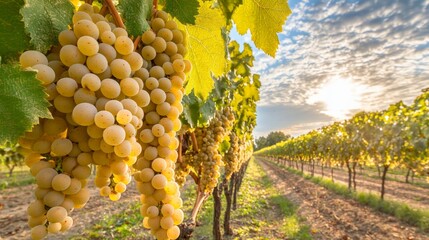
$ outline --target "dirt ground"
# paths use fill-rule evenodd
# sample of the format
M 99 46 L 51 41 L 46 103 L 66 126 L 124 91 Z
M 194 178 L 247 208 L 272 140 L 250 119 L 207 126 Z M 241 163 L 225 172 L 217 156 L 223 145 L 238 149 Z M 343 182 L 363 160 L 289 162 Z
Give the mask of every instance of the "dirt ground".
M 352 200 L 337 195 L 307 180 L 279 168 L 268 162 L 257 160 L 270 177 L 278 190 L 298 206 L 298 213 L 310 227 L 315 239 L 325 240 L 381 240 L 385 239 L 394 240 L 398 239 L 419 240 L 429 240 L 429 236 L 421 233 L 415 228 L 404 224 L 391 216 L 375 212 L 370 208 L 363 206 Z M 35 184 L 21 187 L 15 187 L 0 191 L 0 240 L 8 240 L 29 239 L 30 230 L 27 224 L 27 217 L 26 210 L 28 205 L 33 199 L 33 192 Z M 90 180 L 91 199 L 85 207 L 72 213 L 75 223 L 73 228 L 64 234 L 56 235 L 49 235 L 48 240 L 64 239 L 81 234 L 85 228 L 94 224 L 106 216 L 117 213 L 129 208 L 131 204 L 139 200 L 139 196 L 132 182 L 119 202 L 113 202 L 99 196 L 98 191 Z M 428 206 L 427 201 L 429 194 L 426 189 L 414 189 L 411 185 L 394 182 L 389 182 L 388 194 L 395 198 L 411 199 L 420 198 L 416 202 L 422 206 Z M 377 180 L 369 178 L 368 181 L 358 179 L 358 186 L 370 186 L 377 187 Z M 335 172 L 336 176 L 341 177 L 341 173 Z
M 298 214 L 303 217 L 310 226 L 315 235 L 315 239 L 337 240 L 376 240 L 391 239 L 425 240 L 429 239 L 429 235 L 422 234 L 415 228 L 402 223 L 394 217 L 384 214 L 375 212 L 371 209 L 360 204 L 353 200 L 345 198 L 329 191 L 299 176 L 290 173 L 285 170 L 280 169 L 273 164 L 267 161 L 257 160 L 265 170 L 281 193 L 298 206 Z
M 429 210 L 429 188 L 425 188 L 403 182 L 388 180 L 386 180 L 385 187 L 385 199 L 397 201 L 405 203 L 411 207 L 416 208 L 425 209 Z M 360 174 L 360 170 L 357 171 L 356 179 L 357 191 L 369 192 L 379 195 L 381 187 L 381 180 Z M 348 180 L 348 176 L 347 169 L 334 169 L 334 181 L 343 183 L 347 184 Z M 321 168 L 316 166 L 315 169 L 315 176 L 321 176 L 322 174 Z M 325 167 L 324 173 L 325 177 L 330 177 L 330 169 Z M 303 169 L 308 173 L 307 169 L 308 165 Z
M 35 185 L 27 185 L 29 186 L 9 188 L 0 192 L 0 240 L 14 240 L 29 239 L 30 229 L 27 224 L 27 214 L 26 212 L 28 204 L 34 199 L 33 192 Z M 128 187 L 127 191 L 122 196 L 118 202 L 113 202 L 103 197 L 99 196 L 98 189 L 91 183 L 94 181 L 90 181 L 89 187 L 91 191 L 91 198 L 84 208 L 73 211 L 71 215 L 74 220 L 74 226 L 68 231 L 66 233 L 55 235 L 50 234 L 47 239 L 51 240 L 58 239 L 66 239 L 71 236 L 80 235 L 86 227 L 90 226 L 103 218 L 103 216 L 108 216 L 122 211 L 128 208 L 131 204 L 139 201 L 139 195 L 132 181 Z

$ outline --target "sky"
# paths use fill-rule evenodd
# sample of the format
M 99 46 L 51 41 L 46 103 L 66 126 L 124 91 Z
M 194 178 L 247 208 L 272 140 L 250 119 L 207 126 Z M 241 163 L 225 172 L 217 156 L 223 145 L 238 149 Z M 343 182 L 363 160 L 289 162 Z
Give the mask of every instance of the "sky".
M 421 89 L 429 87 L 429 1 L 424 0 L 291 0 L 289 2 L 292 12 L 283 27 L 283 31 L 278 34 L 280 42 L 275 59 L 258 50 L 254 49 L 255 61 L 252 71 L 261 75 L 261 99 L 258 103 L 257 111 L 258 119 L 254 133 L 255 137 L 265 136 L 272 131 L 279 131 L 296 136 L 336 121 L 347 119 L 362 110 L 371 111 L 386 109 L 389 105 L 402 100 L 408 105 L 421 93 Z M 250 36 L 246 35 L 243 40 L 250 43 Z

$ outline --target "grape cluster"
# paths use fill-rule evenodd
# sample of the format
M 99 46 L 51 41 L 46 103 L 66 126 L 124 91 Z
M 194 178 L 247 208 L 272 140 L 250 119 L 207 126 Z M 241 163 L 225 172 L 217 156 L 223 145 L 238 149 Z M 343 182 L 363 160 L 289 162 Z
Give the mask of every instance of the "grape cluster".
M 182 58 L 186 53 L 184 34 L 177 28 L 177 24 L 169 18 L 167 13 L 162 11 L 155 11 L 150 23 L 151 29 L 142 34 L 139 49 L 147 67 L 142 78 L 144 82 L 144 89 L 150 95 L 150 102 L 143 108 L 144 114 L 142 128 L 137 132 L 139 141 L 142 147 L 142 153 L 134 165 L 136 172 L 134 176 L 137 183 L 137 188 L 141 194 L 141 213 L 144 217 L 143 226 L 151 230 L 157 239 L 176 239 L 181 234 L 178 226 L 183 220 L 182 201 L 180 197 L 179 186 L 175 181 L 175 166 L 178 156 L 179 141 L 176 137 L 176 133 L 181 129 L 181 122 L 179 116 L 183 109 L 181 102 L 183 95 L 183 83 L 185 79 L 185 73 L 190 71 L 191 67 L 190 62 Z
M 231 129 L 234 118 L 233 111 L 228 107 L 222 109 L 222 111 L 216 112 L 215 118 L 210 121 L 210 125 L 203 131 L 199 134 L 199 129 L 196 130 L 197 135 L 197 139 L 202 138 L 199 136 L 203 136 L 202 141 L 201 150 L 198 154 L 197 158 L 199 158 L 202 164 L 201 170 L 200 187 L 203 191 L 207 193 L 211 193 L 216 186 L 220 175 L 220 167 L 222 164 L 222 157 L 219 152 L 219 146 L 227 135 Z
M 186 178 L 189 174 L 191 170 L 191 167 L 195 161 L 194 160 L 194 155 L 192 154 L 186 154 L 182 155 L 182 160 L 183 161 L 176 163 L 175 174 L 175 179 L 179 186 L 183 186 L 186 181 Z
M 152 30 L 145 32 L 142 37 L 143 46 L 139 52 L 134 52 L 134 43 L 124 28 L 117 27 L 98 12 L 99 8 L 84 3 L 73 16 L 71 29 L 63 31 L 58 36 L 60 46 L 54 47 L 47 56 L 37 51 L 26 51 L 20 57 L 20 64 L 23 69 L 37 70 L 36 78 L 44 85 L 48 101 L 53 105 L 50 109 L 53 119 L 43 119 L 20 139 L 20 145 L 27 149 L 26 163 L 30 168 L 38 186 L 35 191 L 36 199 L 28 208 L 29 221 L 32 239 L 42 239 L 50 232 L 54 233 L 68 230 L 74 222 L 69 215 L 75 208 L 82 208 L 89 199 L 90 195 L 86 186 L 88 178 L 91 174 L 91 164 L 96 167 L 95 185 L 100 189 L 100 195 L 108 197 L 113 201 L 119 200 L 132 178 L 133 166 L 138 171 L 133 175 L 137 181 L 137 187 L 141 193 L 145 218 L 144 226 L 151 228 L 158 239 L 176 239 L 180 232 L 177 226 L 183 220 L 182 203 L 178 186 L 174 179 L 174 164 L 177 158 L 178 139 L 174 136 L 181 127 L 179 116 L 183 109 L 181 103 L 185 73 L 191 70 L 190 62 L 183 59 L 186 49 L 184 45 L 184 37 L 174 21 L 168 19 L 167 13 L 159 11 L 151 23 Z M 154 207 L 159 210 L 155 215 Z
M 239 170 L 240 166 L 240 150 L 239 139 L 235 132 L 231 132 L 229 136 L 230 136 L 230 147 L 227 152 L 224 159 L 225 165 L 225 176 L 227 180 L 231 177 L 231 175 Z
M 208 126 L 194 129 L 199 148 L 197 152 L 192 148 L 187 151 L 184 156 L 184 161 L 176 166 L 176 173 L 179 173 L 175 180 L 181 183 L 185 182 L 186 175 L 189 174 L 191 168 L 198 172 L 200 177 L 199 185 L 200 191 L 201 191 L 209 195 L 217 184 L 220 173 L 220 168 L 222 165 L 222 156 L 219 152 L 219 146 L 228 134 L 230 133 L 234 119 L 234 115 L 230 107 L 226 107 L 216 113 L 214 118 L 210 122 Z

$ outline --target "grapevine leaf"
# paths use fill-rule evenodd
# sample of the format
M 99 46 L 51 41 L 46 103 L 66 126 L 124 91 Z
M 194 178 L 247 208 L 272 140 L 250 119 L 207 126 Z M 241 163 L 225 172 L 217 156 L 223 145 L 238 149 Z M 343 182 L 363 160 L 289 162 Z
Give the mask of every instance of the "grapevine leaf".
M 195 24 L 195 17 L 198 13 L 198 9 L 199 5 L 198 0 L 189 0 L 185 1 L 173 0 L 166 0 L 165 11 L 166 11 L 172 15 L 172 16 L 177 18 L 182 24 Z
M 45 99 L 46 95 L 41 84 L 35 77 L 35 72 L 27 71 L 21 71 L 18 66 L 6 65 L 0 65 L 0 145 L 10 142 L 15 143 L 24 132 L 30 130 L 33 125 L 38 123 L 39 118 L 50 118 L 51 116 L 48 109 L 49 105 L 48 101 Z
M 2 31 L 0 31 L 0 55 L 4 57 L 11 57 L 16 54 L 26 49 L 29 45 L 29 38 L 26 34 L 22 17 L 19 12 L 19 11 L 24 4 L 23 0 L 6 0 L 0 2 L 0 24 L 2 27 Z
M 244 96 L 242 97 L 249 99 L 249 98 L 255 100 L 253 101 L 258 101 L 259 99 L 259 91 L 257 87 L 253 85 L 248 85 L 244 87 Z
M 192 128 L 198 127 L 202 126 L 206 124 L 214 117 L 216 110 L 216 105 L 214 101 L 210 99 L 203 101 L 194 94 L 194 90 L 189 94 L 184 96 L 182 101 L 184 106 L 183 115 L 185 122 Z
M 203 104 L 200 108 L 200 113 L 199 124 L 201 125 L 206 123 L 210 121 L 214 116 L 216 111 L 216 107 L 215 102 L 210 99 L 207 99 L 207 100 L 203 102 Z
M 187 58 L 192 62 L 193 66 L 185 89 L 188 94 L 194 89 L 196 95 L 204 99 L 206 99 L 213 88 L 214 84 L 211 74 L 217 76 L 221 75 L 224 71 L 226 64 L 224 40 L 222 36 L 221 29 L 224 25 L 223 17 L 219 9 L 210 9 L 210 2 L 200 2 L 199 14 L 196 18 L 196 25 L 185 25 L 179 24 L 180 28 L 185 32 L 188 37 L 187 41 L 188 45 L 188 54 Z
M 124 19 L 124 23 L 130 35 L 135 36 L 141 35 L 144 32 L 149 29 L 149 25 L 146 19 L 149 19 L 151 15 L 152 4 L 152 0 L 120 0 L 118 7 L 122 17 Z
M 226 93 L 230 87 L 232 91 L 233 89 L 233 87 L 231 87 L 228 85 L 229 79 L 223 76 L 216 80 L 215 81 L 214 88 L 211 94 L 211 99 L 222 100 L 223 97 L 226 97 Z
M 242 4 L 243 0 L 219 0 L 218 2 L 221 8 L 223 13 L 228 20 L 230 20 L 231 19 L 234 12 L 237 8 L 238 6 Z
M 266 53 L 274 57 L 279 43 L 277 33 L 282 31 L 282 27 L 286 19 L 291 13 L 291 11 L 286 0 L 243 0 L 243 4 L 236 9 L 233 15 L 233 19 L 237 26 L 238 32 L 243 35 L 250 29 L 252 35 L 252 39 L 256 46 L 261 49 Z
M 254 74 L 253 77 L 253 84 L 259 89 L 261 87 L 260 76 L 259 74 Z
M 199 105 L 197 97 L 195 97 L 193 90 L 190 94 L 186 95 L 183 96 L 182 102 L 184 107 L 183 112 L 183 116 L 185 120 L 191 128 L 195 128 L 197 125 L 199 114 Z
M 51 46 L 58 43 L 57 37 L 60 32 L 67 29 L 73 15 L 73 6 L 69 1 L 59 0 L 26 0 L 26 4 L 21 10 L 21 11 L 26 29 L 29 33 L 31 38 L 30 43 L 34 45 L 35 49 L 45 53 Z

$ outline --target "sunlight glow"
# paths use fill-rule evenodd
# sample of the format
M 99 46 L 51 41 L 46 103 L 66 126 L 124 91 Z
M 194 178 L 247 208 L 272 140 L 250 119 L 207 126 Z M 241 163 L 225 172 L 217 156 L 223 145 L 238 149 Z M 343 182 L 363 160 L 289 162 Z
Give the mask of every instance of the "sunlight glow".
M 336 77 L 327 82 L 319 89 L 314 92 L 307 101 L 310 104 L 322 103 L 324 109 L 320 111 L 325 114 L 333 117 L 337 120 L 341 120 L 351 116 L 356 110 L 362 108 L 362 93 L 364 92 L 365 86 L 358 84 L 354 82 L 351 79 Z

